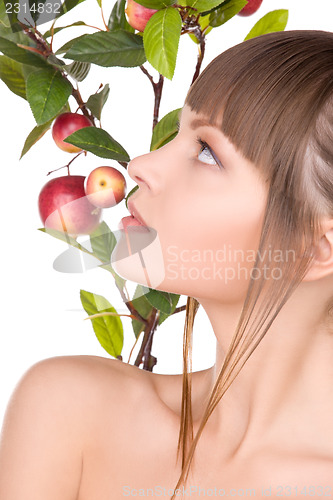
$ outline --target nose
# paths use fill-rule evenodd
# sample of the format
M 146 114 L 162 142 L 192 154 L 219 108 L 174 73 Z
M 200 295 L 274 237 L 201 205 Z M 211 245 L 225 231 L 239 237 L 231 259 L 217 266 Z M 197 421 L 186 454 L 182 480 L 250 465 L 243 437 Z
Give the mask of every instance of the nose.
M 158 150 L 150 153 L 137 157 L 130 161 L 129 165 L 127 170 L 130 177 L 138 184 L 140 188 L 148 190 L 153 194 L 158 194 L 162 187 L 162 169 L 156 166 L 161 166 L 158 157 Z

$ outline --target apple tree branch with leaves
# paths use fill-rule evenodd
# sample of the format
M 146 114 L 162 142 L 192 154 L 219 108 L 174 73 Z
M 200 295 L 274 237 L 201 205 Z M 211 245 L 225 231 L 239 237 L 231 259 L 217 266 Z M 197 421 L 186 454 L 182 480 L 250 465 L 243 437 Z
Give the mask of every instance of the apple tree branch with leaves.
M 175 72 L 179 45 L 182 35 L 191 37 L 197 56 L 191 83 L 199 76 L 205 55 L 206 40 L 212 30 L 220 28 L 236 15 L 249 15 L 258 10 L 263 0 L 115 0 L 109 19 L 105 17 L 102 0 L 97 0 L 95 6 L 100 12 L 103 28 L 94 27 L 82 19 L 66 26 L 66 14 L 85 0 L 35 0 L 0 0 L 0 78 L 14 94 L 28 101 L 36 124 L 22 147 L 21 158 L 51 129 L 55 144 L 70 156 L 65 175 L 51 179 L 40 189 L 39 210 L 43 226 L 40 230 L 62 241 L 87 258 L 93 259 L 108 273 L 128 310 L 128 314 L 119 314 L 105 297 L 84 290 L 80 291 L 81 303 L 90 320 L 97 339 L 109 355 L 122 360 L 124 336 L 122 316 L 130 317 L 135 338 L 128 364 L 135 346 L 140 346 L 134 364 L 151 372 L 158 361 L 152 352 L 154 334 L 159 325 L 171 316 L 184 310 L 185 306 L 178 305 L 181 296 L 138 285 L 130 297 L 125 280 L 116 273 L 111 263 L 111 256 L 117 242 L 115 235 L 103 220 L 103 212 L 124 201 L 125 205 L 138 186 L 126 194 L 126 182 L 123 173 L 130 160 L 127 150 L 101 126 L 101 114 L 109 94 L 109 83 L 102 84 L 86 101 L 82 97 L 79 86 L 82 81 L 89 78 L 91 66 L 111 67 L 140 68 L 153 90 L 153 111 L 150 150 L 156 150 L 176 137 L 179 109 L 173 109 L 160 119 L 159 114 L 165 79 L 172 80 Z M 269 12 L 255 24 L 246 39 L 274 31 L 285 30 L 289 11 L 281 9 Z M 117 162 L 119 167 L 97 167 L 86 177 L 71 174 L 70 169 L 76 157 L 92 155 Z M 58 33 L 65 30 L 72 35 L 75 25 L 87 29 L 87 33 L 70 39 L 63 45 L 55 50 Z M 126 218 L 129 226 L 141 226 L 140 222 L 132 216 Z M 88 235 L 88 244 L 78 242 L 78 235 Z M 151 68 L 157 71 L 159 77 L 153 78 Z

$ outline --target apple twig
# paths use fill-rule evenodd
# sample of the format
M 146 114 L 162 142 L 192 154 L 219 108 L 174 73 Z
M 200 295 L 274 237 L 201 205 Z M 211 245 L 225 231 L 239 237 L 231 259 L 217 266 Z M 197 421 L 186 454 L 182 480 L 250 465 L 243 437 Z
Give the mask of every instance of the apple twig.
M 182 311 L 186 310 L 186 305 L 182 305 L 184 306 L 180 306 L 176 308 L 175 308 L 174 312 L 171 314 L 176 314 Z
M 158 325 L 159 315 L 160 317 L 160 311 L 155 308 L 154 307 L 150 315 L 149 315 L 147 323 L 144 330 L 144 335 L 140 350 L 136 359 L 134 365 L 139 367 L 143 363 L 143 369 L 148 371 L 152 371 L 157 361 L 156 357 L 151 355 L 151 351 L 154 333 Z
M 153 124 L 152 129 L 154 130 L 155 127 L 158 122 L 160 104 L 161 100 L 164 81 L 164 79 L 163 75 L 159 74 L 159 78 L 158 82 L 154 82 L 154 79 L 143 65 L 141 65 L 140 68 L 143 73 L 147 76 L 152 85 L 154 93 L 154 105 L 153 120 Z
M 107 24 L 106 23 L 103 10 L 102 5 L 102 0 L 100 0 L 100 4 L 101 14 L 104 26 L 105 26 L 106 31 L 109 31 L 109 28 Z
M 129 356 L 127 363 L 130 363 L 130 360 L 134 350 L 141 335 L 142 331 L 141 331 L 138 336 L 137 336 L 133 346 L 132 346 Z

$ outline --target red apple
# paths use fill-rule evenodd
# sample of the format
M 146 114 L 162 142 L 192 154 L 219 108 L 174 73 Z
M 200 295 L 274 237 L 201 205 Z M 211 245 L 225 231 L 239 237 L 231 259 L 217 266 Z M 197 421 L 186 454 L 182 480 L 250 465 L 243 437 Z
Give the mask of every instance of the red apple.
M 96 207 L 105 208 L 113 207 L 121 201 L 125 197 L 126 191 L 126 180 L 122 173 L 112 167 L 106 166 L 102 166 L 93 170 L 89 175 L 86 181 L 85 188 L 85 192 L 89 201 Z
M 147 23 L 154 13 L 155 14 L 157 10 L 144 7 L 133 0 L 127 0 L 127 6 L 125 10 L 128 18 L 128 23 L 135 29 L 141 32 L 143 32 Z
M 85 176 L 76 176 L 68 175 L 62 177 L 54 178 L 45 184 L 40 193 L 38 203 L 40 216 L 45 227 L 56 230 L 66 232 L 75 237 L 80 234 L 89 234 L 99 225 L 101 210 L 90 203 L 85 195 L 84 186 Z
M 58 147 L 64 151 L 71 153 L 76 153 L 81 151 L 82 149 L 63 141 L 68 136 L 80 129 L 86 127 L 93 126 L 89 119 L 85 116 L 80 114 L 67 112 L 60 115 L 56 118 L 53 124 L 52 131 L 52 136 L 54 140 Z
M 238 14 L 238 15 L 243 16 L 247 16 L 251 15 L 258 10 L 261 5 L 263 0 L 248 0 L 248 2 L 245 6 Z

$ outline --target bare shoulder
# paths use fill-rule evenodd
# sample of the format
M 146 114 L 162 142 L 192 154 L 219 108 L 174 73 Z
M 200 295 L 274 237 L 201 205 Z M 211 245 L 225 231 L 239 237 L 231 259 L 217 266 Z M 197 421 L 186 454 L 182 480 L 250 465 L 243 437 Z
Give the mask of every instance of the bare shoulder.
M 161 407 L 176 415 L 180 415 L 182 391 L 182 375 L 157 374 L 148 372 L 118 360 L 88 355 L 75 356 L 62 356 L 45 359 L 32 366 L 23 376 L 19 382 L 13 394 L 7 411 L 20 400 L 20 405 L 27 407 L 25 403 L 29 402 L 29 407 L 36 398 L 42 400 L 46 412 L 57 408 L 59 413 L 61 408 L 65 408 L 67 417 L 81 422 L 82 432 L 88 429 L 90 420 L 94 421 L 97 410 L 115 414 L 116 407 L 124 417 L 124 404 L 127 408 L 132 404 L 140 404 L 143 398 L 152 405 Z M 197 400 L 201 402 L 207 391 L 207 386 L 210 382 L 211 376 L 211 369 L 193 373 L 193 404 Z
M 59 405 L 66 403 L 67 407 L 73 411 L 81 411 L 84 407 L 86 415 L 90 407 L 94 406 L 99 402 L 116 398 L 119 402 L 119 397 L 125 393 L 128 398 L 142 387 L 146 390 L 153 387 L 148 374 L 134 366 L 124 363 L 116 359 L 110 359 L 97 356 L 82 355 L 74 356 L 61 356 L 45 359 L 36 363 L 23 375 L 14 392 L 10 404 L 14 404 L 16 400 L 24 394 L 29 398 L 38 394 L 44 398 L 45 404 L 55 402 Z

